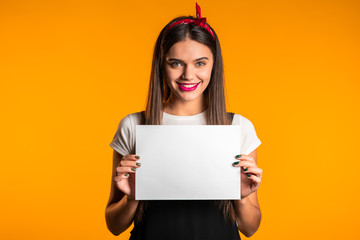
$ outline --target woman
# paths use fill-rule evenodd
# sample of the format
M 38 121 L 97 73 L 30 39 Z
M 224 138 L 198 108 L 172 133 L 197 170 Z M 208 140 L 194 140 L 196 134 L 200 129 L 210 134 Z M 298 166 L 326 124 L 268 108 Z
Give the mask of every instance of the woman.
M 190 16 L 184 16 L 173 19 L 162 30 L 157 40 L 154 52 L 147 104 L 144 114 L 137 112 L 128 115 L 121 120 L 116 133 L 110 145 L 113 149 L 113 170 L 110 197 L 105 211 L 107 227 L 114 235 L 118 235 L 124 231 L 134 222 L 134 226 L 129 239 L 240 239 L 238 230 L 248 237 L 254 234 L 260 225 L 261 215 L 257 195 L 263 171 L 257 165 L 256 149 L 261 143 L 256 134 L 253 124 L 246 118 L 238 114 L 232 115 L 226 112 L 226 108 L 224 92 L 223 65 L 220 45 L 216 33 L 206 22 L 206 18 L 201 18 L 200 8 L 196 3 L 197 18 Z M 243 141 L 240 154 L 234 157 L 233 166 L 241 169 L 241 200 L 155 200 L 147 201 L 135 200 L 135 180 L 136 168 L 141 167 L 141 156 L 135 156 L 135 135 L 134 131 L 137 124 L 147 124 L 152 125 L 181 124 L 202 125 L 206 124 L 219 125 L 240 124 L 242 129 L 242 136 Z

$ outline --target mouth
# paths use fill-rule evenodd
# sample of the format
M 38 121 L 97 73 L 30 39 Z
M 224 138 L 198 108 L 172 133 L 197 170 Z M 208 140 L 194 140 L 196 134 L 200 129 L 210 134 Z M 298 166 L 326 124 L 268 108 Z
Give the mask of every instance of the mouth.
M 200 83 L 201 82 L 197 83 L 178 83 L 177 81 L 177 83 L 182 90 L 187 91 L 194 91 Z

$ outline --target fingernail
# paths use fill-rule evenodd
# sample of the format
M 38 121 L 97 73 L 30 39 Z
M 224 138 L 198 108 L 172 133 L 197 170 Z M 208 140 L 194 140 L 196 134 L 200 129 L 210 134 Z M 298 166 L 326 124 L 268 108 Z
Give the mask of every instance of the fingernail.
M 240 158 L 242 156 L 240 155 L 236 155 L 236 158 Z
M 247 174 L 247 177 L 250 177 L 251 175 L 252 174 Z
M 127 177 L 129 176 L 129 173 L 125 173 L 124 176 Z
M 239 162 L 235 162 L 232 164 L 237 165 L 238 165 Z
M 132 171 L 136 171 L 136 168 L 131 168 Z
M 141 166 L 141 163 L 136 163 L 137 166 Z
M 140 156 L 135 156 L 136 159 L 140 159 Z
M 244 172 L 248 170 L 249 169 L 245 168 L 243 170 Z

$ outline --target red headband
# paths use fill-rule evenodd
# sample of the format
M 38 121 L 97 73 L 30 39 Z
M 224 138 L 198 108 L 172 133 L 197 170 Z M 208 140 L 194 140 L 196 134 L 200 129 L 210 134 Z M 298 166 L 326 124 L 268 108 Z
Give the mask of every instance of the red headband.
M 205 28 L 212 36 L 214 40 L 215 38 L 215 37 L 212 31 L 208 25 L 206 23 L 206 17 L 202 18 L 201 17 L 201 11 L 200 7 L 196 2 L 196 14 L 197 18 L 196 20 L 190 19 L 182 19 L 177 21 L 170 25 L 166 31 L 167 31 L 171 28 L 176 25 L 182 24 L 195 23 L 197 26 Z

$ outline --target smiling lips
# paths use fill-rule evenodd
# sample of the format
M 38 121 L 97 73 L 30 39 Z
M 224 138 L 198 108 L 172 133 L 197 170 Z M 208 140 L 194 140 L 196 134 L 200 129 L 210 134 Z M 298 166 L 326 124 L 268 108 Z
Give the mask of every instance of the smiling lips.
M 187 91 L 192 91 L 196 89 L 200 82 L 198 83 L 177 83 L 182 90 Z

